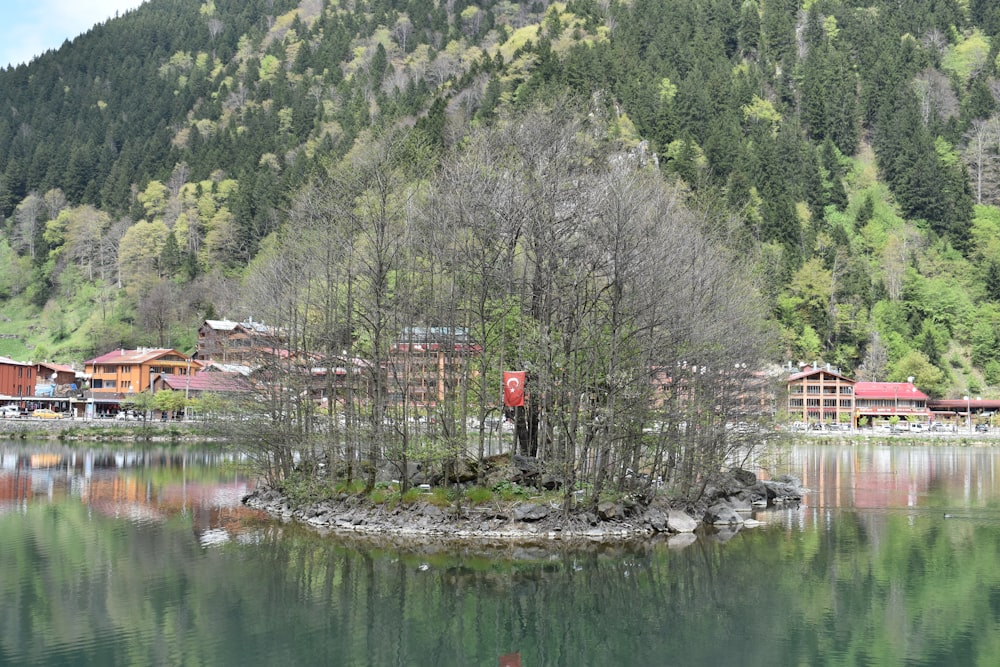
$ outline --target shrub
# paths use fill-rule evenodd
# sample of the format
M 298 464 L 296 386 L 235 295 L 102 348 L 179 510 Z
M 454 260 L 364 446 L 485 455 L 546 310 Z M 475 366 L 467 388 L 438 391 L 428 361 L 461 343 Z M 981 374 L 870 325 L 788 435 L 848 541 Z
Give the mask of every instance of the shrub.
M 309 475 L 293 473 L 284 480 L 281 490 L 293 506 L 302 506 L 327 499 L 332 496 L 330 485 L 326 482 Z
M 516 483 L 505 480 L 496 485 L 493 490 L 497 494 L 505 501 L 528 498 L 530 494 L 528 490 L 520 486 Z

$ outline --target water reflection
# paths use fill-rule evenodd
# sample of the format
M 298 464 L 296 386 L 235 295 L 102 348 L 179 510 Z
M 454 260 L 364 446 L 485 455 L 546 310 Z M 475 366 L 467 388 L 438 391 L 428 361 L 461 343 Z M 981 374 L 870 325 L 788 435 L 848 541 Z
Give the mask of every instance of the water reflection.
M 96 452 L 88 466 L 86 450 L 4 448 L 0 530 L 0 664 L 411 665 L 647 665 L 1000 664 L 1000 526 L 994 449 L 823 447 L 798 446 L 772 452 L 771 473 L 793 472 L 813 490 L 798 508 L 769 511 L 764 528 L 685 537 L 684 547 L 665 540 L 583 549 L 506 547 L 485 555 L 469 548 L 436 549 L 430 544 L 395 545 L 376 536 L 351 541 L 269 521 L 243 521 L 237 531 L 224 518 L 240 507 L 226 504 L 248 483 L 228 471 L 225 455 L 163 450 L 120 457 L 116 450 Z M 130 515 L 136 506 L 154 517 Z
M 160 523 L 178 515 L 191 518 L 194 530 L 205 546 L 228 542 L 230 530 L 238 530 L 240 521 L 248 517 L 261 519 L 265 515 L 243 506 L 241 500 L 252 488 L 250 479 L 236 472 L 235 455 L 220 448 L 182 447 L 145 447 L 89 448 L 27 445 L 10 443 L 0 447 L 0 513 L 25 512 L 34 503 L 79 502 L 91 512 L 136 523 Z
M 824 445 L 802 444 L 770 452 L 762 462 L 761 474 L 766 477 L 772 468 L 789 472 L 799 477 L 810 490 L 799 507 L 776 512 L 772 511 L 757 513 L 757 518 L 800 530 L 814 528 L 827 529 L 841 512 L 863 513 L 870 521 L 878 521 L 890 514 L 903 514 L 912 521 L 919 517 L 976 519 L 985 521 L 1000 520 L 1000 478 L 997 474 L 1000 447 L 887 446 L 881 445 Z

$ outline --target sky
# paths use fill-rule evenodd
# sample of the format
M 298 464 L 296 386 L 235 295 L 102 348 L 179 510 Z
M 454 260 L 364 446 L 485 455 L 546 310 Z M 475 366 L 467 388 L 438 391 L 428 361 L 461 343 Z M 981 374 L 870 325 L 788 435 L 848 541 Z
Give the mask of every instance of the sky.
M 139 6 L 145 0 L 0 0 L 0 69 L 28 62 L 34 57 L 52 49 L 58 49 L 64 41 L 86 32 L 93 26 L 128 10 Z

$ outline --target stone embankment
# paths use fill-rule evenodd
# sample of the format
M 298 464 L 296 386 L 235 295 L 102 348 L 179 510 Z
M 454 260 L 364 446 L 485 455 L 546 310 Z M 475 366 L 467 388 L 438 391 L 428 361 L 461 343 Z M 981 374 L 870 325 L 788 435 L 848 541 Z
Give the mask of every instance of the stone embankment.
M 748 516 L 753 509 L 799 503 L 805 491 L 796 479 L 789 477 L 759 482 L 751 472 L 734 471 L 720 476 L 705 486 L 698 501 L 674 504 L 659 495 L 650 503 L 602 502 L 595 508 L 565 513 L 559 503 L 523 501 L 472 506 L 456 504 L 441 508 L 428 500 L 406 504 L 374 504 L 364 497 L 343 494 L 337 498 L 295 508 L 278 490 L 260 487 L 242 500 L 248 506 L 260 509 L 281 520 L 299 522 L 323 531 L 360 533 L 402 537 L 428 537 L 452 540 L 485 540 L 534 542 L 556 540 L 609 542 L 667 535 L 693 540 L 699 526 L 740 526 L 757 524 Z

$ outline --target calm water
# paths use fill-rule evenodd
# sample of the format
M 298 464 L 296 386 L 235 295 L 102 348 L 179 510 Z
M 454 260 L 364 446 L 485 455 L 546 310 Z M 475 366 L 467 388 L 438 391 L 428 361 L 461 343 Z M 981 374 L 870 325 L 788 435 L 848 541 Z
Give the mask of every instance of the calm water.
M 250 487 L 223 453 L 209 449 L 67 448 L 0 443 L 0 663 L 23 665 L 600 665 L 1000 665 L 1000 448 L 796 446 L 767 458 L 769 471 L 796 473 L 813 491 L 800 508 L 763 513 L 764 527 L 624 548 L 547 552 L 529 548 L 500 550 L 488 558 L 468 550 L 437 553 L 417 546 L 404 550 L 353 543 L 274 523 L 238 504 Z

